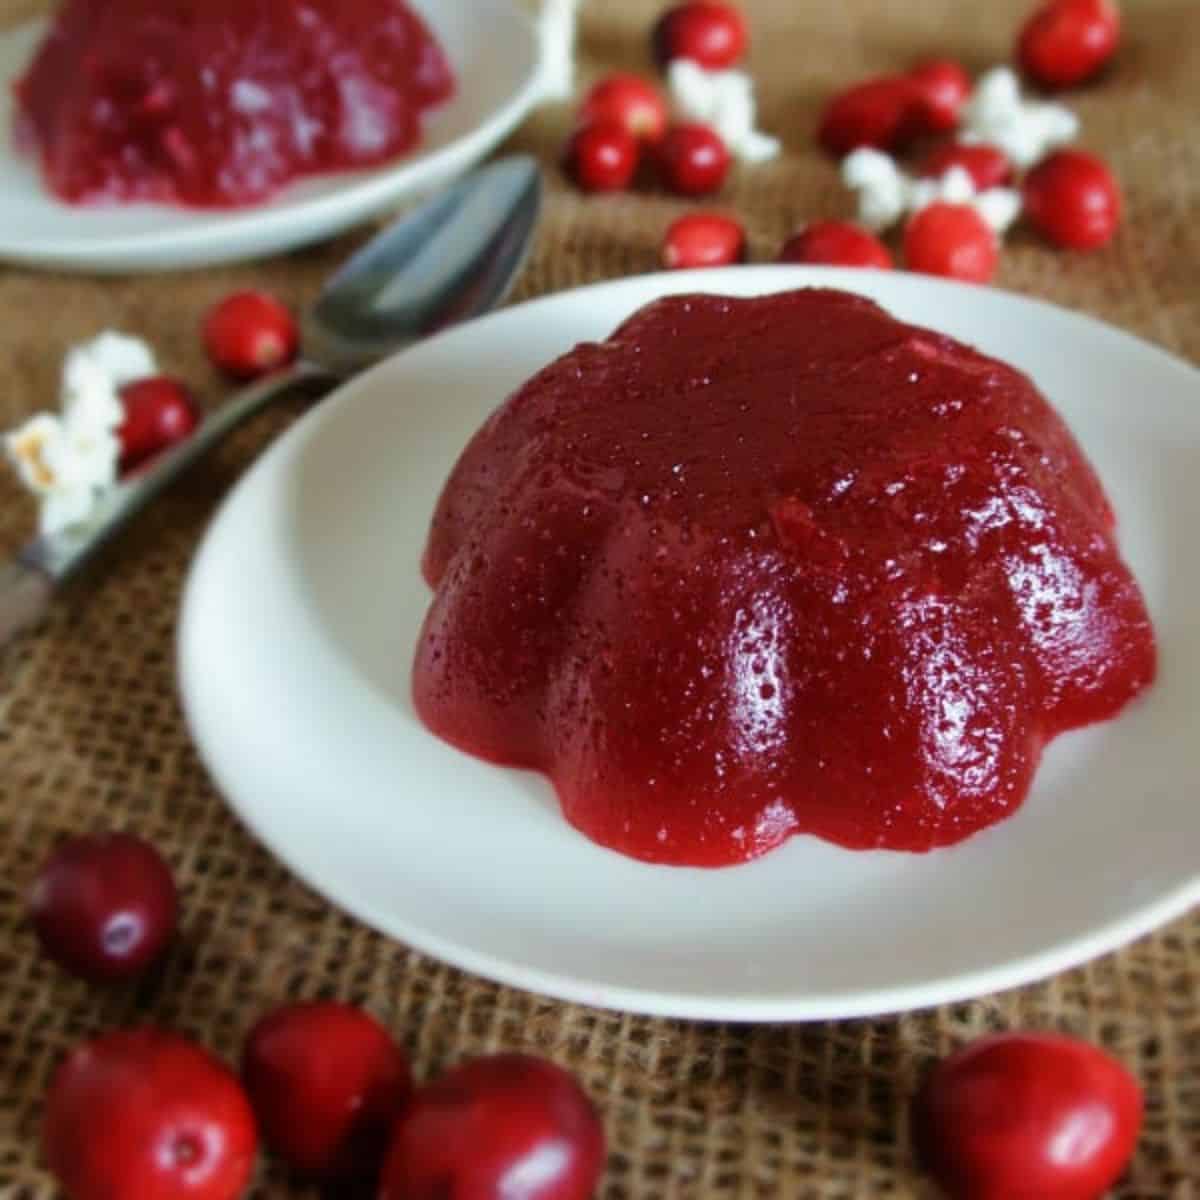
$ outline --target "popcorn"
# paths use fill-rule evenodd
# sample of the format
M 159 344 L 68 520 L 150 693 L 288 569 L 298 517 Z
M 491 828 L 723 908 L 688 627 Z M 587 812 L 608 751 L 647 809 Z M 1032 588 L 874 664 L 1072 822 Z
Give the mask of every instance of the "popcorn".
M 580 0 L 543 0 L 538 26 L 541 51 L 542 94 L 546 100 L 564 100 L 570 97 L 573 88 L 575 35 L 577 8 Z
M 868 148 L 862 148 L 847 155 L 842 161 L 841 172 L 843 183 L 858 194 L 858 217 L 861 223 L 876 231 L 884 230 L 897 223 L 907 210 L 911 183 L 892 158 L 884 152 Z
M 67 353 L 62 372 L 63 415 L 75 427 L 114 429 L 122 422 L 123 412 L 118 393 L 120 388 L 133 381 L 156 373 L 155 361 L 147 345 L 139 340 L 108 330 L 89 342 L 73 348 Z
M 780 151 L 779 140 L 754 128 L 756 108 L 751 77 L 737 70 L 708 71 L 690 59 L 680 58 L 672 61 L 668 71 L 668 87 L 675 106 L 681 116 L 708 125 L 719 135 L 733 155 L 746 162 L 757 163 L 775 157 Z
M 137 339 L 109 332 L 70 350 L 63 365 L 61 389 L 62 414 L 38 413 L 3 438 L 5 451 L 25 486 L 40 499 L 39 528 L 44 535 L 54 535 L 86 520 L 98 498 L 116 482 L 120 451 L 119 428 L 125 415 L 119 393 L 123 385 L 158 372 L 150 347 Z
M 968 171 L 960 166 L 953 166 L 937 179 L 912 179 L 884 152 L 870 148 L 862 148 L 853 152 L 842 161 L 842 181 L 858 195 L 858 218 L 863 224 L 876 231 L 887 229 L 906 216 L 938 201 L 971 205 L 997 234 L 1003 234 L 1016 219 L 1021 209 L 1020 193 L 1010 188 L 994 188 L 978 193 Z
M 1060 104 L 1022 99 L 1016 74 L 1008 67 L 998 67 L 984 74 L 978 81 L 963 109 L 963 120 L 960 141 L 989 143 L 1002 150 L 1018 169 L 1025 169 L 1035 164 L 1053 150 L 1072 141 L 1079 132 L 1079 120 L 1072 111 Z

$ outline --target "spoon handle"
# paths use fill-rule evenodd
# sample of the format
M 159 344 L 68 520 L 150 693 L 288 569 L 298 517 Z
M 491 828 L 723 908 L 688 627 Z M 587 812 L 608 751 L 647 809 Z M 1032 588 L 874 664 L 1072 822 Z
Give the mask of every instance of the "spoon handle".
M 47 608 L 53 592 L 53 579 L 43 571 L 18 559 L 0 565 L 0 646 L 4 645 L 21 631 L 34 625 Z
M 122 528 L 139 510 L 224 437 L 283 393 L 299 386 L 331 386 L 339 377 L 322 367 L 303 361 L 245 387 L 208 415 L 186 439 L 155 457 L 147 467 L 105 493 L 85 525 L 41 536 L 28 543 L 10 563 L 0 565 L 0 646 L 34 621 L 44 608 L 56 583 L 65 578 Z

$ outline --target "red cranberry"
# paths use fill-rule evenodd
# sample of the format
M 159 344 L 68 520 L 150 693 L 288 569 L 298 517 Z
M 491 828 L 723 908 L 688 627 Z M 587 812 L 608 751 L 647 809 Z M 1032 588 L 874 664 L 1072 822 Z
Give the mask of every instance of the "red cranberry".
M 1047 157 L 1026 175 L 1023 186 L 1025 212 L 1032 224 L 1051 241 L 1060 246 L 1078 249 L 1092 249 L 1106 244 L 1114 234 L 1120 221 L 1122 204 L 1118 186 L 1108 167 L 1096 156 L 1078 150 L 1061 150 Z
M 659 148 L 658 164 L 666 186 L 677 194 L 692 196 L 707 195 L 718 191 L 725 181 L 730 165 L 730 155 L 722 139 L 708 126 L 697 123 L 684 123 L 670 127 Z
M 1120 41 L 1121 23 L 1119 10 L 1114 0 L 1051 0 L 1032 15 L 1020 32 L 1017 45 L 1017 57 L 1023 71 L 1036 82 L 1048 88 L 1068 87 L 1083 82 L 1098 73 L 1114 55 Z
M 955 1053 L 935 1067 L 915 1100 L 912 1125 L 918 1156 L 952 1200 L 1011 1200 L 1016 1197 L 1035 1197 L 1039 1200 L 1095 1200 L 1110 1191 L 1133 1153 L 1142 1118 L 1142 1097 L 1137 1082 L 1119 1062 L 1089 1044 L 1057 1034 L 1010 1033 L 984 1038 Z
M 737 8 L 710 0 L 689 0 L 666 11 L 655 24 L 652 34 L 652 49 L 655 60 L 661 68 L 678 58 L 687 58 L 710 70 L 719 70 L 734 66 L 744 54 L 747 44 L 747 33 L 744 20 Z
M 346 1178 L 374 1174 L 381 1163 L 391 1125 L 411 1090 L 411 1076 L 406 1058 L 385 1029 L 367 1013 L 345 1004 L 316 1002 L 286 1005 L 262 1017 L 249 1033 L 243 1055 L 242 1076 L 266 1143 L 297 1169 L 318 1176 Z
M 922 177 L 939 178 L 956 165 L 965 169 L 971 177 L 976 189 L 981 191 L 1010 184 L 1014 172 L 1011 162 L 1003 151 L 992 145 L 980 143 L 972 144 L 949 142 L 934 148 L 921 162 L 918 172 Z
M 585 191 L 596 192 L 618 191 L 627 188 L 632 180 L 638 164 L 639 153 L 637 140 L 620 124 L 609 119 L 576 129 L 568 141 L 565 157 L 566 170 L 577 185 Z
M 502 1054 L 468 1061 L 415 1093 L 396 1125 L 384 1167 L 378 1200 L 435 1200 L 452 1195 L 457 1200 L 493 1200 L 509 1196 L 523 1200 L 591 1200 L 605 1161 L 605 1141 L 601 1125 L 589 1098 L 571 1076 L 551 1062 L 520 1054 Z
M 297 326 L 289 310 L 273 296 L 261 291 L 246 290 L 232 294 L 211 309 L 203 322 L 203 337 L 209 356 L 218 367 L 236 379 L 253 379 L 288 364 L 297 355 L 299 340 Z
M 29 902 L 34 928 L 46 953 L 66 969 L 88 980 L 122 980 L 141 972 L 163 951 L 175 928 L 177 917 L 177 894 L 171 871 L 153 846 L 129 833 L 107 833 L 72 837 L 57 847 L 43 866 L 32 885 Z
M 892 256 L 884 244 L 872 233 L 850 222 L 837 220 L 826 220 L 812 223 L 786 240 L 777 258 L 780 262 L 817 264 L 888 269 L 893 266 Z
M 668 110 L 665 100 L 653 84 L 637 75 L 626 73 L 616 73 L 601 80 L 592 87 L 583 100 L 580 112 L 583 124 L 588 125 L 604 122 L 615 122 L 635 138 L 650 144 L 658 142 L 666 131 L 668 120 Z
M 954 60 L 942 59 L 922 63 L 909 72 L 908 77 L 917 87 L 920 97 L 918 112 L 922 133 L 947 133 L 957 128 L 962 109 L 972 91 L 970 78 L 962 66 Z
M 936 202 L 918 211 L 910 220 L 905 230 L 904 247 L 906 266 L 911 270 L 979 283 L 986 283 L 993 277 L 998 261 L 998 242 L 993 231 L 971 205 Z
M 158 376 L 131 382 L 121 389 L 120 396 L 124 409 L 124 417 L 118 432 L 121 448 L 120 466 L 123 471 L 131 469 L 166 448 L 186 438 L 198 424 L 200 417 L 198 405 L 186 385 L 173 378 Z
M 836 95 L 824 109 L 818 128 L 818 141 L 830 154 L 840 157 L 860 147 L 872 147 L 891 152 L 902 148 L 922 127 L 925 98 L 919 86 L 909 77 L 881 77 L 858 84 Z
M 680 217 L 669 226 L 664 237 L 661 256 L 663 265 L 669 269 L 699 268 L 733 264 L 744 260 L 746 246 L 744 230 L 736 220 L 717 213 L 697 212 Z
M 257 1146 L 254 1117 L 235 1075 L 205 1050 L 177 1034 L 155 1028 L 109 1033 L 74 1049 L 55 1073 L 45 1102 L 42 1145 L 50 1168 L 72 1200 L 238 1200 L 252 1173 Z

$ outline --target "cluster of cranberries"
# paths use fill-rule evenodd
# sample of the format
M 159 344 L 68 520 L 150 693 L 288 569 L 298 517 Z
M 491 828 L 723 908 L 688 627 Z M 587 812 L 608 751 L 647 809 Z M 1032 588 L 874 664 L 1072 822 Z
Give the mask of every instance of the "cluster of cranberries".
M 590 1099 L 571 1076 L 547 1060 L 505 1053 L 467 1061 L 423 1087 L 414 1087 L 406 1055 L 383 1026 L 358 1008 L 335 1002 L 290 1003 L 263 1016 L 246 1035 L 239 1077 L 203 1048 L 180 1034 L 156 1027 L 110 1032 L 70 1051 L 52 1079 L 45 1106 L 42 1142 L 48 1163 L 71 1199 L 238 1200 L 252 1175 L 260 1138 L 294 1169 L 347 1195 L 366 1186 L 380 1200 L 456 1195 L 481 1200 L 589 1200 L 603 1168 L 606 1139 Z M 161 956 L 176 926 L 179 900 L 170 870 L 153 847 L 131 834 L 76 836 L 61 845 L 42 868 L 29 895 L 33 925 L 46 953 L 67 969 L 91 981 L 116 981 L 141 973 Z
M 896 154 L 927 138 L 951 138 L 934 142 L 918 161 L 918 175 L 936 179 L 956 165 L 965 168 L 978 191 L 1014 184 L 1015 170 L 1006 155 L 996 146 L 955 141 L 952 137 L 972 87 L 965 69 L 951 59 L 925 61 L 906 73 L 867 80 L 836 95 L 824 109 L 816 135 L 821 145 L 838 158 L 865 145 Z M 1029 222 L 1055 245 L 1078 249 L 1098 248 L 1111 238 L 1121 218 L 1121 196 L 1110 169 L 1096 156 L 1079 150 L 1060 150 L 1040 162 L 1021 179 L 1024 209 Z M 1042 87 L 1060 89 L 1095 77 L 1114 54 L 1120 40 L 1120 19 L 1113 0 L 1051 0 L 1031 16 L 1017 39 L 1017 58 L 1025 74 Z M 991 280 L 1000 256 L 997 235 L 971 205 L 937 201 L 912 215 L 903 234 L 903 257 L 909 269 L 978 282 Z M 779 253 L 780 261 L 883 268 L 893 267 L 893 255 L 879 237 L 849 221 L 817 221 L 788 239 Z M 668 227 L 662 249 L 662 262 L 667 268 L 724 265 L 745 259 L 745 236 L 739 224 L 727 215 L 706 212 L 689 214 Z
M 203 1048 L 179 1034 L 154 1027 L 108 1033 L 74 1048 L 53 1076 L 45 1106 L 43 1140 L 46 1158 L 71 1200 L 238 1200 L 252 1175 L 260 1138 L 293 1168 L 334 1188 L 329 1194 L 400 1200 L 455 1196 L 473 1200 L 589 1200 L 604 1168 L 606 1138 L 594 1107 L 577 1082 L 557 1065 L 528 1055 L 500 1054 L 469 1060 L 422 1087 L 414 1087 L 407 1058 L 384 1027 L 360 1009 L 334 1001 L 286 1004 L 262 1017 L 246 1035 L 239 1077 Z M 912 1124 L 917 1157 L 953 1200 L 1005 1200 L 1022 1195 L 1048 1200 L 1095 1200 L 1117 1180 L 1132 1154 L 1143 1117 L 1139 1085 L 1118 1061 L 1087 1043 L 1052 1033 L 1010 1033 L 980 1039 L 935 1065 L 913 1103 Z M 46 953 L 87 980 L 114 981 L 141 973 L 161 956 L 175 929 L 179 904 L 171 872 L 153 847 L 133 835 L 118 833 L 75 837 L 60 845 L 40 871 L 29 896 L 33 924 Z
M 569 175 L 582 190 L 596 192 L 624 190 L 631 185 L 642 161 L 651 162 L 663 184 L 672 192 L 688 197 L 714 194 L 722 187 L 731 165 L 731 154 L 720 136 L 705 124 L 694 122 L 672 123 L 664 96 L 654 83 L 633 73 L 615 73 L 597 82 L 586 95 L 579 110 L 579 121 L 566 146 L 563 163 Z M 747 44 L 746 26 L 740 13 L 731 6 L 711 0 L 689 0 L 665 12 L 654 27 L 651 40 L 654 57 L 661 68 L 678 58 L 687 58 L 710 70 L 733 67 L 741 59 Z
M 912 270 L 983 282 L 992 276 L 998 256 L 997 242 L 991 230 L 970 206 L 936 202 L 921 211 L 907 224 L 904 240 L 905 259 Z M 877 236 L 852 222 L 832 219 L 813 222 L 787 238 L 777 256 L 779 262 L 890 269 L 894 264 L 891 252 Z M 666 229 L 661 256 L 663 265 L 669 269 L 726 265 L 745 261 L 746 241 L 742 226 L 733 218 L 717 212 L 692 212 L 676 220 Z
M 287 307 L 263 291 L 247 290 L 236 292 L 214 306 L 203 319 L 202 336 L 208 355 L 215 365 L 232 378 L 245 381 L 270 372 L 290 363 L 297 353 L 299 339 L 296 324 Z M 200 410 L 194 395 L 184 382 L 171 376 L 158 375 L 128 383 L 119 394 L 125 413 L 118 434 L 120 443 L 120 471 L 127 474 L 163 450 L 187 438 L 200 420 Z

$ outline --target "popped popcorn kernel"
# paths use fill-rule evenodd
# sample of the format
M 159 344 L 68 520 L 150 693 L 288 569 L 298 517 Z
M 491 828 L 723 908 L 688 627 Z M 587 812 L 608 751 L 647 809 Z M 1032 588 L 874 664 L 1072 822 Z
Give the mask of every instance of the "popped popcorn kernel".
M 117 482 L 120 453 L 119 430 L 125 416 L 119 390 L 130 382 L 158 373 L 152 350 L 144 341 L 108 330 L 92 340 L 71 348 L 65 356 L 61 378 L 60 413 L 39 412 L 4 437 L 4 450 L 24 486 L 40 500 L 39 527 L 43 535 L 55 534 L 86 521 L 99 498 Z
M 738 70 L 709 71 L 690 59 L 681 58 L 671 61 L 668 71 L 668 86 L 675 108 L 683 119 L 706 124 L 717 133 L 733 155 L 745 162 L 756 163 L 775 157 L 780 151 L 779 140 L 755 128 L 756 108 L 752 81 L 748 75 Z
M 1062 104 L 1022 98 L 1017 75 L 1009 67 L 996 67 L 980 77 L 963 110 L 963 122 L 960 140 L 967 143 L 989 143 L 1003 151 L 1019 170 L 1035 164 L 1052 151 L 1072 141 L 1078 135 L 1080 124 L 1076 115 Z
M 971 205 L 997 234 L 1003 234 L 1021 213 L 1021 193 L 1009 188 L 992 188 L 979 193 L 969 172 L 963 166 L 952 166 L 939 177 L 914 179 L 907 175 L 888 154 L 871 148 L 862 148 L 853 152 L 843 160 L 841 171 L 843 182 L 857 194 L 857 214 L 859 222 L 876 231 L 886 230 L 905 217 L 938 202 Z

